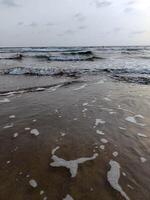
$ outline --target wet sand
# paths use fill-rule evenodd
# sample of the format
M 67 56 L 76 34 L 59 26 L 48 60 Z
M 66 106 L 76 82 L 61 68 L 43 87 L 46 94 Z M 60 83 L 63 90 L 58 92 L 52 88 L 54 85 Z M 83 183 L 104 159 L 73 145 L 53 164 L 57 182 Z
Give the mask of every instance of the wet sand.
M 53 90 L 49 90 L 19 94 L 8 96 L 0 96 L 0 195 L 0 199 L 5 200 L 38 200 L 42 199 L 59 200 L 67 199 L 82 200 L 116 200 L 126 199 L 116 190 L 115 190 L 108 180 L 108 173 L 111 169 L 110 160 L 116 161 L 120 166 L 120 177 L 118 183 L 129 198 L 133 200 L 149 200 L 150 196 L 150 131 L 150 90 L 149 86 L 139 85 L 120 82 L 110 79 L 104 76 L 89 76 L 74 84 L 67 85 Z M 54 162 L 52 152 L 56 147 L 60 147 L 53 155 L 68 161 L 83 158 L 91 157 L 97 152 L 98 156 L 91 160 L 78 164 L 78 168 L 76 176 L 72 178 L 68 168 L 60 166 L 56 167 L 49 165 Z M 6 97 L 10 102 L 2 102 Z M 36 181 L 37 185 L 32 183 L 32 179 Z

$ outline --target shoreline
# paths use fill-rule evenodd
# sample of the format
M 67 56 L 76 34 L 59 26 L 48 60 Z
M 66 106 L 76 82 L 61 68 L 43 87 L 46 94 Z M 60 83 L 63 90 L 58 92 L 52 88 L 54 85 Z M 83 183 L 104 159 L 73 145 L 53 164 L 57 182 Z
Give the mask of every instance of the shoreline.
M 97 200 L 101 197 L 102 200 L 115 199 L 123 199 L 122 195 L 111 186 L 107 178 L 107 174 L 111 168 L 110 161 L 114 159 L 120 166 L 120 174 L 119 183 L 126 194 L 133 200 L 140 199 L 149 200 L 149 168 L 150 164 L 149 153 L 150 146 L 149 139 L 150 115 L 148 109 L 149 108 L 150 90 L 148 86 L 145 86 L 114 81 L 104 76 L 87 76 L 84 83 L 73 84 L 64 86 L 53 91 L 43 91 L 35 93 L 28 93 L 10 96 L 6 97 L 11 101 L 7 103 L 0 103 L 1 110 L 0 115 L 0 139 L 1 143 L 0 152 L 1 167 L 0 174 L 0 199 L 7 199 L 17 200 L 28 199 L 44 199 L 44 197 L 54 200 L 64 199 L 69 194 L 74 200 L 78 199 Z M 59 146 L 60 148 L 54 153 L 57 157 L 68 161 L 83 158 L 91 158 L 95 153 L 99 155 L 94 159 L 78 165 L 78 170 L 75 177 L 71 178 L 69 171 L 66 167 L 53 167 L 49 165 L 53 162 L 52 155 L 52 150 Z M 34 188 L 28 183 L 32 179 L 36 181 L 38 186 Z M 137 135 L 139 132 L 147 137 Z M 40 133 L 36 135 L 35 129 Z M 10 125 L 13 127 L 3 128 Z M 45 193 L 40 195 L 41 190 Z M 30 133 L 34 129 L 33 134 Z M 13 135 L 18 132 L 18 135 Z

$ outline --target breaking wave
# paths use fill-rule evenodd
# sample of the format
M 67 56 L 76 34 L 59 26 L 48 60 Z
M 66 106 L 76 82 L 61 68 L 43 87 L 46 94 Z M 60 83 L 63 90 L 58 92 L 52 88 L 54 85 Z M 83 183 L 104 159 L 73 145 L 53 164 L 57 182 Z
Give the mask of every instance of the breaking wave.
M 110 68 L 112 69 L 108 68 L 104 68 L 106 69 L 103 69 L 103 71 L 114 74 L 150 74 L 150 69 L 144 68 L 146 69 L 142 68 L 144 69 L 129 68 L 122 68 L 114 69 Z
M 55 56 L 51 56 L 47 59 L 50 61 L 94 61 L 95 58 L 96 60 L 96 57 L 91 55 L 89 56 L 83 56 L 76 54 L 72 55 L 67 55 Z
M 8 55 L 2 55 L 1 54 L 0 59 L 5 59 L 5 60 L 7 59 L 12 60 L 10 59 L 14 60 L 13 59 L 15 60 L 18 59 L 16 60 L 20 60 L 24 57 L 23 56 L 22 54 L 12 54 Z
M 105 72 L 111 73 L 111 77 L 119 81 L 123 81 L 131 83 L 146 84 L 150 84 L 150 69 L 130 69 L 127 68 L 123 69 L 104 69 Z
M 70 55 L 68 54 L 75 55 L 93 55 L 93 52 L 89 50 L 87 51 L 74 51 L 66 52 L 62 53 L 65 55 Z
M 3 71 L 3 74 L 14 75 L 23 75 L 40 76 L 69 76 L 71 77 L 76 76 L 81 74 L 80 70 L 72 69 L 68 69 L 52 68 L 33 68 L 27 67 L 29 68 L 21 67 L 17 67 L 15 68 L 11 68 Z

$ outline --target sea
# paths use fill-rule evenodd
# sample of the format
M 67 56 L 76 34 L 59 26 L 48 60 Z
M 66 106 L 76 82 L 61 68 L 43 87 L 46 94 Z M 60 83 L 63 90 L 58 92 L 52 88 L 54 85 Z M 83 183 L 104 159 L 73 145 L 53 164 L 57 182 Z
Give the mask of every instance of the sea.
M 95 47 L 91 46 L 89 47 L 10 47 L 0 48 L 0 77 L 1 81 L 0 91 L 4 92 L 3 91 L 11 89 L 10 86 L 11 81 L 10 76 L 19 76 L 19 81 L 21 84 L 21 80 L 28 80 L 27 77 L 31 76 L 35 78 L 40 76 L 45 77 L 69 77 L 76 78 L 87 75 L 99 75 L 104 74 L 116 80 L 121 81 L 129 82 L 139 84 L 150 84 L 150 46 L 97 46 Z M 19 88 L 19 85 L 16 87 Z

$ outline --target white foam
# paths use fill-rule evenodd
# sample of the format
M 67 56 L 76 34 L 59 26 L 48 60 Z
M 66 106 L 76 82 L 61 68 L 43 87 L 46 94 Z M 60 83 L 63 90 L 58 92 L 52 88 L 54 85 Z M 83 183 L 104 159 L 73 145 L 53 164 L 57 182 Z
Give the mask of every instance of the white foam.
M 26 127 L 25 130 L 27 131 L 31 129 L 32 128 Z
M 10 164 L 12 162 L 9 160 L 5 163 Z
M 81 105 L 86 106 L 89 104 L 87 103 L 86 102 Z
M 126 176 L 126 173 L 124 172 L 121 173 L 123 174 L 121 175 Z
M 65 198 L 62 199 L 64 200 L 74 200 L 68 193 Z
M 45 88 L 37 88 L 36 91 L 41 91 L 45 90 Z
M 52 149 L 51 154 L 54 155 L 56 151 L 61 147 L 57 146 L 56 148 Z
M 107 141 L 104 137 L 103 139 L 102 137 L 101 142 L 105 144 L 108 143 L 108 139 Z
M 132 190 L 134 190 L 134 187 L 128 184 L 128 185 L 126 186 Z
M 71 176 L 71 177 L 75 177 L 77 174 L 78 169 L 78 165 L 83 163 L 87 161 L 93 160 L 99 155 L 96 153 L 91 157 L 79 158 L 75 160 L 71 160 L 69 161 L 62 159 L 64 158 L 59 158 L 59 157 L 55 155 L 55 153 L 59 147 L 56 147 L 56 148 L 52 150 L 52 156 L 51 158 L 54 162 L 51 163 L 50 166 L 55 167 L 67 167 L 65 168 L 69 169 Z
M 5 99 L 1 99 L 0 102 L 1 103 L 7 103 L 11 101 L 7 98 L 3 98 Z
M 140 115 L 135 115 L 135 117 L 139 118 L 144 119 L 144 116 L 143 116 L 139 114 Z
M 42 189 L 40 192 L 40 195 L 43 195 L 44 193 L 44 191 Z
M 40 134 L 38 130 L 37 129 L 33 129 L 29 132 L 32 134 L 36 136 L 38 136 Z
M 79 119 L 77 118 L 72 119 L 75 121 L 76 121 Z
M 85 108 L 81 111 L 84 113 L 89 109 Z
M 49 92 L 53 92 L 57 90 L 58 88 L 62 86 L 61 84 L 56 86 L 55 86 L 48 89 Z
M 141 162 L 144 163 L 148 160 L 147 159 L 143 157 L 140 157 Z
M 36 188 L 38 186 L 37 182 L 33 179 L 32 178 L 29 182 L 30 185 L 34 188 Z
M 128 121 L 132 123 L 135 123 L 136 125 L 137 122 L 135 118 L 134 117 L 130 117 L 130 116 L 126 118 L 126 121 Z
M 125 130 L 127 129 L 123 127 L 119 127 L 120 130 Z
M 111 167 L 110 171 L 108 171 L 107 175 L 107 179 L 113 189 L 117 190 L 126 200 L 130 200 L 130 199 L 127 195 L 123 190 L 119 184 L 118 182 L 120 178 L 120 167 L 119 163 L 115 162 L 117 161 L 111 160 L 109 163 Z
M 116 114 L 116 112 L 109 112 L 110 115 Z
M 141 137 L 147 138 L 147 136 L 146 135 L 141 133 L 137 133 L 138 136 Z
M 83 85 L 78 88 L 73 89 L 76 90 L 74 91 L 80 90 L 86 87 L 88 85 L 86 84 Z
M 117 153 L 116 151 L 111 154 L 115 157 L 119 156 L 118 155 L 118 151 Z
M 18 137 L 19 134 L 18 133 L 14 133 L 13 136 L 14 138 Z
M 96 130 L 96 133 L 100 135 L 105 135 L 105 133 L 99 130 Z
M 59 113 L 58 109 L 55 109 L 55 113 Z
M 100 149 L 103 150 L 105 149 L 105 146 L 104 145 L 100 145 Z
M 3 127 L 5 129 L 11 128 L 15 125 L 12 123 L 10 124 L 9 124 Z
M 106 97 L 103 99 L 106 101 L 110 101 L 112 100 Z
M 127 109 L 122 108 L 120 107 L 122 106 L 118 105 L 118 109 L 129 112 L 133 114 L 135 113 Z
M 60 132 L 60 133 L 63 138 L 66 134 L 67 133 Z
M 105 124 L 106 122 L 104 120 L 100 119 L 96 119 L 95 126 L 94 127 L 95 129 L 97 125 L 98 126 L 100 124 Z
M 14 119 L 15 117 L 15 115 L 10 115 L 9 117 L 10 119 Z
M 97 99 L 96 98 L 92 100 L 92 103 L 95 103 Z
M 104 80 L 101 80 L 95 83 L 96 84 L 103 84 L 104 82 Z
M 138 116 L 140 115 L 134 115 L 136 116 L 131 117 L 133 116 L 126 117 L 125 120 L 132 123 L 142 126 L 145 126 L 145 124 L 139 123 L 136 121 L 136 118 L 142 118 Z

